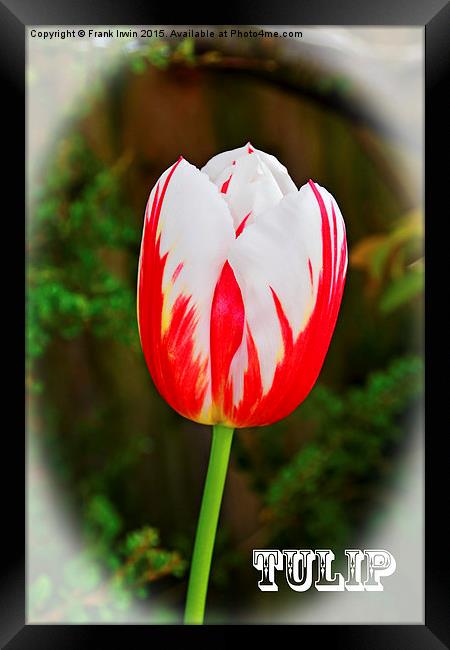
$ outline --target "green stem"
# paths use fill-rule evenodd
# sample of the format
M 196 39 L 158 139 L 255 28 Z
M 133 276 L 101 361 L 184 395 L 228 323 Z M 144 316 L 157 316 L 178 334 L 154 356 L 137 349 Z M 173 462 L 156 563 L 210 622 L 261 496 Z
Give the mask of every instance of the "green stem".
M 198 522 L 190 573 L 184 623 L 189 624 L 203 624 L 205 604 L 212 556 L 219 514 L 228 465 L 233 434 L 234 430 L 222 425 L 214 425 L 213 430 L 212 445 L 199 518 Z

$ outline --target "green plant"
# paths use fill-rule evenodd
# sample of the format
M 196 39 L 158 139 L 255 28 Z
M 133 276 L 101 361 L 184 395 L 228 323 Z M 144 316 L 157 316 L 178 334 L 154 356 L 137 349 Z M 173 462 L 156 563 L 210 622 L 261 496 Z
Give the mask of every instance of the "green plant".
M 269 436 L 264 437 L 262 452 L 272 467 L 271 471 L 251 466 L 251 459 L 247 456 L 247 467 L 255 478 L 255 484 L 263 495 L 265 506 L 262 516 L 262 523 L 269 528 L 268 535 L 273 544 L 292 543 L 293 538 L 304 548 L 316 548 L 325 543 L 333 548 L 341 548 L 364 521 L 368 508 L 377 506 L 380 480 L 392 480 L 395 463 L 395 451 L 401 443 L 404 435 L 402 417 L 421 394 L 423 381 L 423 364 L 420 358 L 410 357 L 396 360 L 385 370 L 372 373 L 363 387 L 353 387 L 341 394 L 322 385 L 317 386 L 301 408 L 293 414 L 286 424 L 275 425 Z M 279 453 L 279 447 L 294 430 L 307 438 L 288 462 Z M 278 439 L 273 450 L 271 442 Z
M 388 314 L 422 294 L 424 285 L 423 232 L 423 216 L 417 211 L 412 211 L 402 217 L 388 233 L 370 236 L 362 240 L 353 248 L 350 261 L 354 268 L 361 269 L 366 275 L 368 283 L 368 291 L 379 298 L 379 305 L 381 312 Z
M 27 358 L 30 363 L 44 354 L 50 341 L 56 338 L 72 339 L 89 330 L 94 336 L 118 338 L 125 343 L 136 343 L 136 327 L 132 317 L 135 297 L 128 278 L 119 276 L 117 256 L 135 250 L 138 244 L 139 234 L 130 217 L 130 209 L 124 200 L 118 179 L 130 161 L 125 157 L 110 168 L 105 167 L 92 153 L 79 135 L 73 135 L 60 143 L 55 159 L 43 183 L 36 186 L 33 200 L 35 204 L 28 240 L 27 295 Z

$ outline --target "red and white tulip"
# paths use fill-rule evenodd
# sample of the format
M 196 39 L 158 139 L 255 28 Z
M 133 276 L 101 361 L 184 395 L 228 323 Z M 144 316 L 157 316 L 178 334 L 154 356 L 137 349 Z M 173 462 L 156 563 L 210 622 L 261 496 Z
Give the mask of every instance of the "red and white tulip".
M 319 375 L 334 329 L 342 297 L 347 267 L 347 247 L 344 221 L 336 201 L 328 191 L 311 180 L 298 190 L 284 166 L 273 156 L 248 146 L 222 153 L 212 158 L 201 171 L 182 158 L 164 172 L 151 192 L 146 208 L 138 276 L 138 318 L 140 337 L 147 365 L 158 391 L 175 410 L 185 417 L 204 424 L 223 424 L 232 428 L 266 425 L 287 416 L 306 398 Z

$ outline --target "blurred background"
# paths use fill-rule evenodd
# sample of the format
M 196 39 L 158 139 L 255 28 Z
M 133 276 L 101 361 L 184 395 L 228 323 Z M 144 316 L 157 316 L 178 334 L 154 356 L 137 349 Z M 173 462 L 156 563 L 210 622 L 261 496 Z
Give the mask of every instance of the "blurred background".
M 423 29 L 303 28 L 301 38 L 93 38 L 44 41 L 28 36 L 27 95 L 27 441 L 28 622 L 181 622 L 192 548 L 209 453 L 210 429 L 178 417 L 155 391 L 140 348 L 136 319 L 137 266 L 145 202 L 159 175 L 181 155 L 200 168 L 216 153 L 252 142 L 258 148 L 279 157 L 299 188 L 311 177 L 335 195 L 346 221 L 350 258 L 348 277 L 336 330 L 318 382 L 305 402 L 289 417 L 273 426 L 239 431 L 235 437 L 213 561 L 206 622 L 422 622 L 422 319 L 423 278 L 422 155 Z M 389 549 L 397 559 L 397 573 L 386 580 L 383 593 L 297 594 L 279 580 L 279 593 L 260 593 L 252 560 L 253 548 L 331 548 L 339 560 L 345 548 Z

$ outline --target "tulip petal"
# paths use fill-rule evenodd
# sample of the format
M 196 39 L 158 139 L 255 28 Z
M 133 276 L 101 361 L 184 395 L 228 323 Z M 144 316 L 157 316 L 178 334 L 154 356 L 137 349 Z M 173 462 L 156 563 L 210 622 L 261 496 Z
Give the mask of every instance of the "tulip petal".
M 240 147 L 235 149 L 220 153 L 211 158 L 201 170 L 202 172 L 206 173 L 211 180 L 218 185 L 218 177 L 223 175 L 225 169 L 231 173 L 233 171 L 232 167 L 235 162 L 246 158 L 250 155 L 255 154 L 267 167 L 273 175 L 283 195 L 293 192 L 298 192 L 297 187 L 290 177 L 287 168 L 279 162 L 276 157 L 254 147 L 248 142 L 244 147 Z
M 162 175 L 150 194 L 146 209 L 138 277 L 138 314 L 139 332 L 146 361 L 157 389 L 175 410 L 193 420 L 207 423 L 211 422 L 210 320 L 213 295 L 226 260 L 230 246 L 236 239 L 231 215 L 216 186 L 204 174 L 181 158 Z
M 239 426 L 248 426 L 268 424 L 288 415 L 308 394 L 315 382 L 322 366 L 333 332 L 342 296 L 347 265 L 347 249 L 344 223 L 336 201 L 325 189 L 311 181 L 296 193 L 290 193 L 275 207 L 260 215 L 256 221 L 247 226 L 230 251 L 229 262 L 241 291 L 245 312 L 242 341 L 231 363 L 227 402 L 224 407 L 228 420 Z
M 286 167 L 280 163 L 276 157 L 272 155 L 257 149 L 254 150 L 262 160 L 271 172 L 279 187 L 283 195 L 293 192 L 297 192 L 298 188 L 292 180 Z
M 253 222 L 259 214 L 278 204 L 285 194 L 298 191 L 289 175 L 286 168 L 273 156 L 256 149 L 249 142 L 246 146 L 219 154 L 210 160 L 202 169 L 223 193 L 233 218 L 237 237 L 241 233 L 244 227 L 244 218 L 246 226 Z
M 260 214 L 269 208 L 278 204 L 284 196 L 267 165 L 256 155 L 248 155 L 236 160 L 234 166 L 225 169 L 218 177 L 216 184 L 220 187 L 233 217 L 234 225 L 237 230 L 245 217 L 250 214 L 248 225 Z
M 247 145 L 245 147 L 241 147 L 220 153 L 212 157 L 200 170 L 209 177 L 211 181 L 217 184 L 216 182 L 220 174 L 222 174 L 223 170 L 232 166 L 233 162 L 234 161 L 244 156 L 248 155 L 248 150 Z

